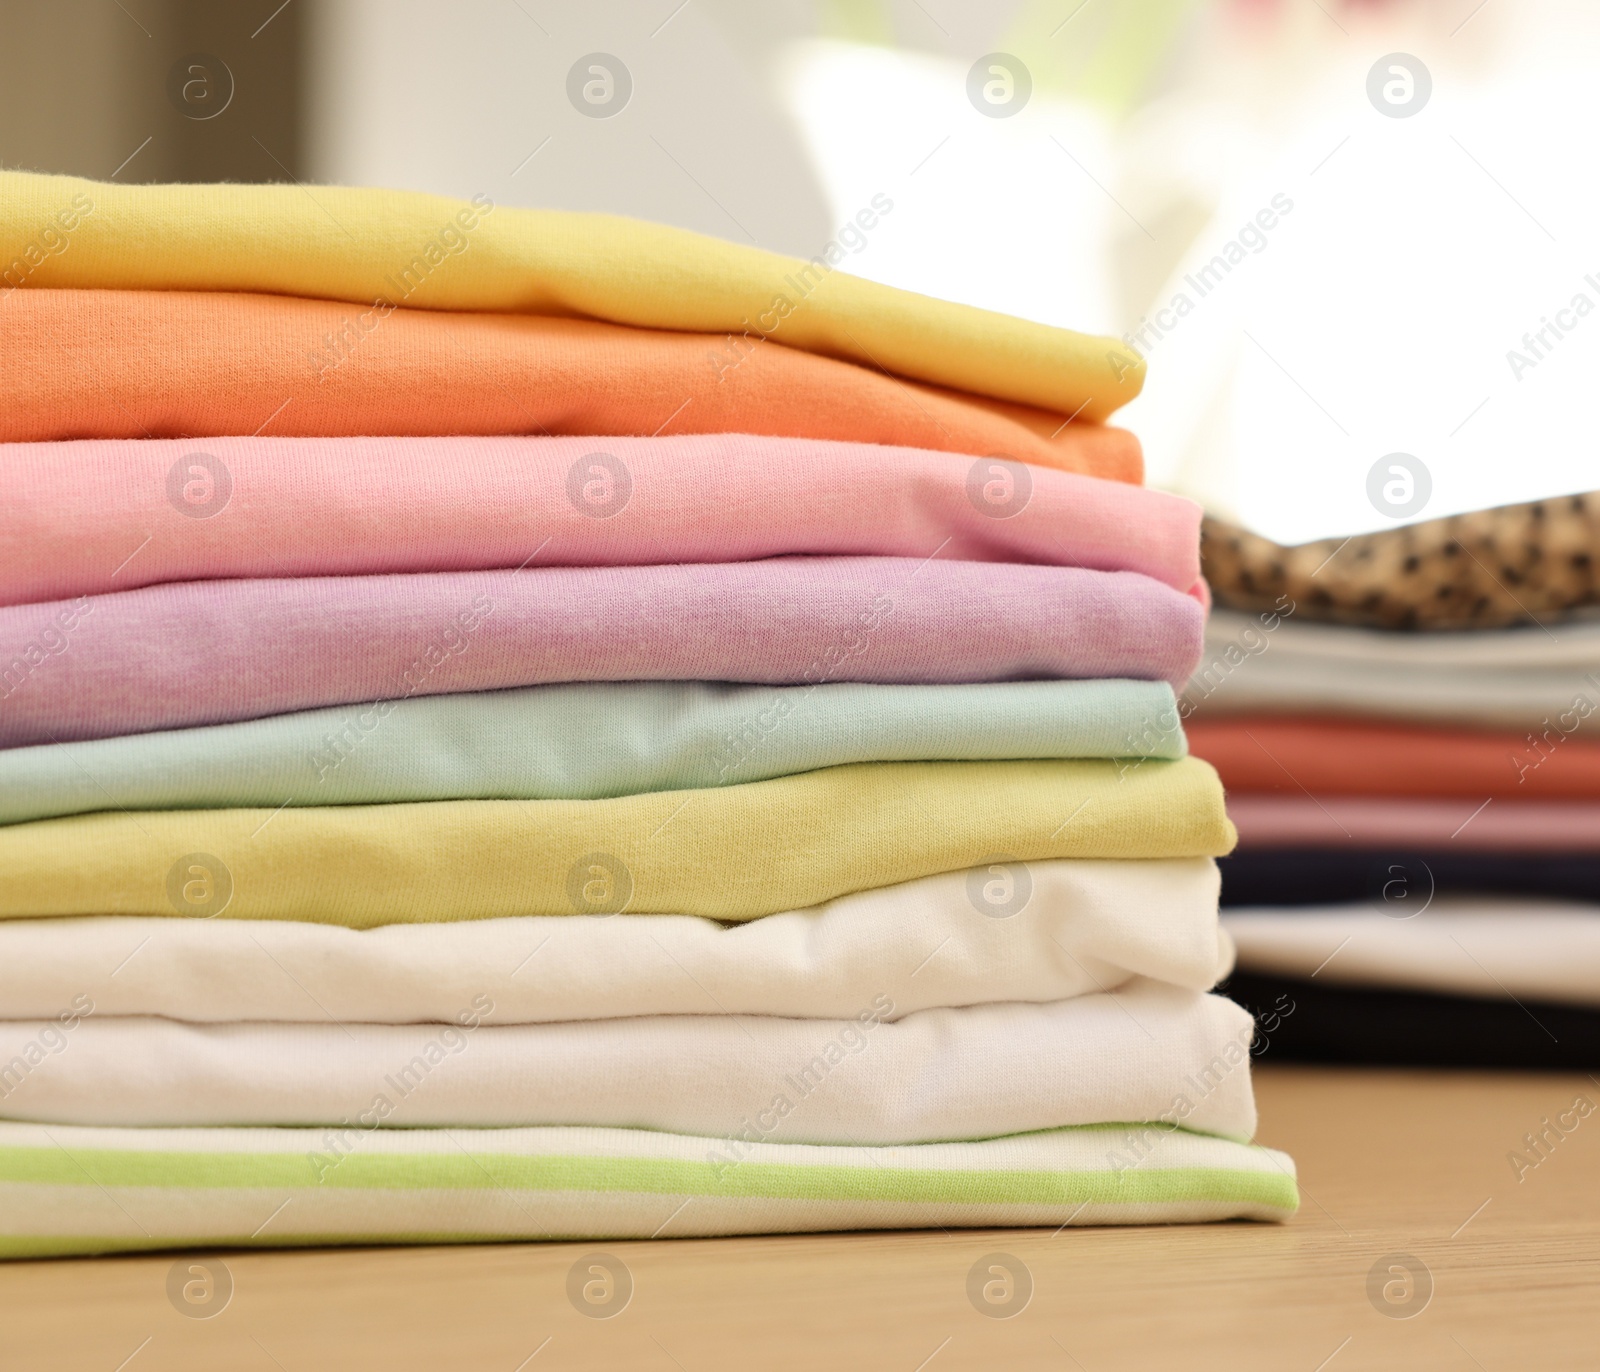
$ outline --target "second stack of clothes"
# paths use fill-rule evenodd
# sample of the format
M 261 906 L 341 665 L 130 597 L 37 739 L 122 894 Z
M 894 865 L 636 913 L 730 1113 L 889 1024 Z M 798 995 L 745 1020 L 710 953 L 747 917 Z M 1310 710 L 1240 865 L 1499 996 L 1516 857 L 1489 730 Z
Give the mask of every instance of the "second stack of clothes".
M 1239 968 L 1228 989 L 1263 1015 L 1267 1056 L 1392 1065 L 1593 1069 L 1600 1066 L 1600 542 L 1600 499 L 1582 493 L 1431 520 L 1382 532 L 1285 548 L 1216 519 L 1206 520 L 1203 562 L 1217 601 L 1204 659 L 1184 697 L 1192 748 L 1219 768 L 1240 835 L 1240 851 L 1224 862 L 1225 924 L 1238 944 Z

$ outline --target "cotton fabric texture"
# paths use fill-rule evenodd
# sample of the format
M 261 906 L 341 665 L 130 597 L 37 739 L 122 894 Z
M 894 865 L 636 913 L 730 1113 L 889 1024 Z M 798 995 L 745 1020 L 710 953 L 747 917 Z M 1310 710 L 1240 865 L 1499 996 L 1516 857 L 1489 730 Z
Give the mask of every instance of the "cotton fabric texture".
M 1322 716 L 1190 718 L 1186 728 L 1193 750 L 1215 766 L 1229 791 L 1300 793 L 1301 786 L 1315 795 L 1447 797 L 1511 799 L 1600 799 L 1600 740 L 1582 737 L 1583 715 L 1568 711 L 1565 720 L 1522 733 L 1439 728 Z
M 0 610 L 0 710 L 0 746 L 10 747 L 224 722 L 338 704 L 571 681 L 701 680 L 797 685 L 840 680 L 924 684 L 1055 678 L 1125 677 L 1183 683 L 1197 655 L 1204 611 L 1195 599 L 1137 574 L 902 558 L 778 558 L 755 562 L 612 568 L 521 568 L 502 571 L 178 583 Z
M 1171 687 L 1164 683 L 1103 679 L 926 687 L 839 682 L 817 686 L 761 687 L 698 682 L 581 683 L 370 702 L 228 724 L 0 750 L 0 824 L 106 810 L 163 810 L 359 804 L 458 799 L 591 799 L 738 784 L 856 762 L 1100 757 L 1179 758 L 1186 752 Z
M 737 433 L 886 444 L 1001 457 L 1137 484 L 1142 480 L 1142 450 L 1132 434 L 1076 416 L 930 387 L 861 366 L 770 344 L 740 355 L 737 367 L 713 352 L 728 341 L 575 320 L 397 310 L 337 356 L 325 351 L 330 337 L 348 337 L 360 312 L 343 305 L 283 297 L 129 291 L 18 290 L 5 295 L 0 317 L 0 374 L 9 402 L 0 413 L 0 440 L 204 438 L 246 434 L 316 437 L 478 435 L 656 436 Z M 49 368 L 31 364 L 40 355 L 54 359 Z
M 0 1117 L 46 1123 L 147 1126 L 341 1126 L 368 1114 L 382 1127 L 613 1126 L 732 1138 L 753 1127 L 769 1142 L 885 1145 L 974 1139 L 1073 1125 L 1159 1120 L 1181 1107 L 1183 1127 L 1247 1142 L 1257 1122 L 1249 1080 L 1250 1016 L 1230 1000 L 1138 979 L 1118 990 L 1047 1004 L 997 1004 L 923 1010 L 882 1023 L 893 999 L 881 991 L 843 1020 L 708 1014 L 504 1026 L 477 1022 L 472 1004 L 450 1025 L 185 1024 L 159 1018 L 84 1018 L 70 1031 L 53 1021 L 0 1020 L 0 1063 L 23 1060 L 29 1046 L 64 1031 L 70 1047 L 0 1082 Z
M 735 562 L 787 555 L 876 556 L 1045 565 L 1137 572 L 1184 592 L 1196 585 L 1198 506 L 1165 493 L 996 459 L 869 444 L 717 434 L 646 439 L 530 438 L 341 439 L 220 438 L 198 449 L 194 440 L 89 441 L 9 445 L 0 464 L 0 605 L 47 601 L 176 581 L 483 570 L 502 568 Z
M 1195 759 L 1133 767 L 1103 760 L 859 764 L 730 787 L 592 801 L 452 801 L 427 804 L 93 814 L 0 828 L 0 918 L 110 914 L 310 920 L 353 927 L 544 914 L 688 914 L 738 921 L 813 905 L 845 894 L 963 868 L 1068 857 L 1110 859 L 1210 857 L 1230 850 L 1235 838 L 1213 770 Z
M 1299 1205 L 1293 1161 L 1282 1153 L 1160 1125 L 1088 1127 L 981 1141 L 888 1148 L 820 1147 L 594 1128 L 459 1130 L 109 1129 L 0 1123 L 0 1257 L 38 1257 L 168 1248 L 677 1237 L 846 1230 L 1176 1223 L 1236 1218 L 1285 1221 Z
M 1440 895 L 1410 919 L 1395 919 L 1367 905 L 1253 910 L 1228 914 L 1224 923 L 1237 945 L 1240 971 L 1308 980 L 1314 975 L 1330 984 L 1416 991 L 1491 999 L 1532 1000 L 1600 1009 L 1600 906 L 1513 898 L 1455 897 Z
M 1122 862 L 1075 860 L 988 866 L 857 892 L 818 906 L 731 926 L 685 916 L 543 917 L 496 919 L 452 926 L 403 924 L 363 931 L 292 921 L 102 918 L 0 921 L 0 1015 L 20 1019 L 52 1019 L 84 995 L 97 1016 L 157 1016 L 189 1022 L 452 1023 L 482 995 L 494 1006 L 483 1018 L 498 1025 L 635 1016 L 714 1013 L 833 1019 L 851 1018 L 885 991 L 893 1004 L 877 1016 L 888 1022 L 922 1009 L 1002 1002 L 1050 1002 L 1117 988 L 1136 975 L 1203 992 L 1232 966 L 1231 947 L 1217 930 L 1217 868 L 1209 858 Z M 1025 882 L 1021 909 L 1011 910 L 1018 880 Z
M 1473 634 L 1443 632 L 1406 634 L 1295 621 L 1280 614 L 1266 616 L 1276 627 L 1263 628 L 1260 617 L 1217 611 L 1208 620 L 1203 658 L 1184 693 L 1185 718 L 1258 713 L 1343 714 L 1536 733 L 1576 709 L 1600 705 L 1600 621 L 1566 624 L 1555 636 L 1536 626 Z
M 868 364 L 908 378 L 1100 419 L 1137 395 L 1145 373 L 1142 359 L 1117 342 L 925 297 L 850 275 L 826 259 L 816 265 L 673 228 L 610 216 L 494 206 L 486 195 L 467 202 L 406 192 L 326 187 L 308 197 L 303 186 L 132 186 L 10 171 L 0 177 L 0 233 L 7 242 L 32 245 L 42 226 L 70 218 L 69 249 L 27 254 L 26 286 L 265 292 L 371 304 L 588 318 L 641 328 L 689 330 L 717 335 L 770 335 L 785 347 Z

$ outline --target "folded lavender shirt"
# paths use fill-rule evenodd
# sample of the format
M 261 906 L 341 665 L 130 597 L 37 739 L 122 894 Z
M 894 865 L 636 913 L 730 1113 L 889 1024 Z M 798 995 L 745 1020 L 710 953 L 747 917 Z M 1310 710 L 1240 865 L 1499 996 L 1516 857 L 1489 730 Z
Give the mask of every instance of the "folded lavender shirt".
M 1119 677 L 1184 683 L 1199 659 L 1204 611 L 1194 598 L 1136 573 L 923 559 L 791 557 L 741 563 L 241 580 L 175 583 L 101 596 L 0 609 L 0 748 L 246 719 L 334 704 L 570 681 L 711 680 L 775 684 L 840 682 L 923 683 Z

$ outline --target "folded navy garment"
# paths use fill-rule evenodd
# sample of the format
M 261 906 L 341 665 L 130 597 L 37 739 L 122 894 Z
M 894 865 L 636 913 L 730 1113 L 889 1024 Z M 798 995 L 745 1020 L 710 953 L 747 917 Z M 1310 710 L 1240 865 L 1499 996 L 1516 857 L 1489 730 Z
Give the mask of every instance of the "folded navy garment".
M 1387 852 L 1326 850 L 1247 851 L 1222 859 L 1222 906 L 1282 905 L 1324 905 L 1367 900 L 1400 917 L 1424 908 L 1433 893 L 1507 894 L 1600 902 L 1600 854 L 1496 854 L 1461 852 Z
M 1593 1071 L 1600 1067 L 1600 1011 L 1536 1002 L 1359 989 L 1275 976 L 1235 974 L 1217 988 L 1257 1016 L 1257 1030 L 1252 1052 L 1260 1060 L 1399 1067 L 1501 1068 Z

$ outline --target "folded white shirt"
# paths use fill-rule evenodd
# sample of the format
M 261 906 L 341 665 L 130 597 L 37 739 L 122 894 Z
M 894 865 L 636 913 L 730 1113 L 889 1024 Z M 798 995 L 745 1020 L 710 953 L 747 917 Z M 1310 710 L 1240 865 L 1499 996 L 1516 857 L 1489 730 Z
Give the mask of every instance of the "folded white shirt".
M 363 931 L 295 921 L 195 921 L 127 916 L 0 921 L 0 1018 L 53 1018 L 81 996 L 97 1017 L 151 1015 L 189 1021 L 451 1022 L 480 995 L 494 1003 L 494 1024 L 680 1014 L 754 1014 L 808 1018 L 850 1018 L 882 991 L 893 999 L 893 1018 L 923 1009 L 1005 1001 L 1049 1002 L 1116 988 L 1137 975 L 1203 991 L 1228 972 L 1232 953 L 1217 926 L 1218 874 L 1211 860 L 1053 861 L 948 873 L 846 896 L 819 906 L 732 926 L 690 916 L 526 917 L 444 924 L 396 924 Z M 997 904 L 988 883 L 1001 883 L 1010 898 Z
M 1402 920 L 1368 905 L 1249 909 L 1226 912 L 1222 920 L 1236 943 L 1239 970 L 1343 985 L 1449 994 L 1502 1000 L 1517 999 L 1600 1008 L 1600 907 L 1559 901 L 1438 896 L 1420 913 Z
M 1203 716 L 1267 711 L 1328 711 L 1528 729 L 1570 707 L 1580 694 L 1600 704 L 1600 622 L 1565 623 L 1550 632 L 1536 626 L 1471 632 L 1401 632 L 1279 619 L 1276 628 L 1265 628 L 1262 617 L 1219 610 L 1208 619 L 1203 660 L 1184 693 L 1185 708 Z
M 535 1025 L 497 1025 L 487 996 L 464 1005 L 457 1023 L 412 1025 L 240 1023 L 200 1025 L 150 1017 L 109 1019 L 93 1014 L 0 1023 L 0 1118 L 95 1126 L 325 1126 L 359 1133 L 376 1127 L 615 1126 L 754 1141 L 879 1145 L 984 1138 L 1063 1126 L 1162 1120 L 1195 1131 L 1248 1140 L 1256 1124 L 1249 1074 L 1250 1014 L 1229 1000 L 1138 978 L 1117 991 L 1048 1004 L 1000 1004 L 920 1011 L 891 1022 L 896 1005 L 885 991 L 865 998 L 852 1019 L 826 1020 L 733 1015 L 679 1015 Z

